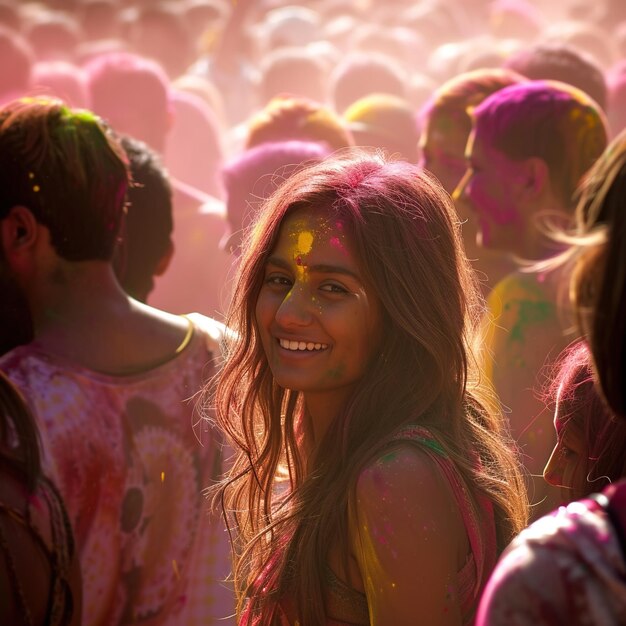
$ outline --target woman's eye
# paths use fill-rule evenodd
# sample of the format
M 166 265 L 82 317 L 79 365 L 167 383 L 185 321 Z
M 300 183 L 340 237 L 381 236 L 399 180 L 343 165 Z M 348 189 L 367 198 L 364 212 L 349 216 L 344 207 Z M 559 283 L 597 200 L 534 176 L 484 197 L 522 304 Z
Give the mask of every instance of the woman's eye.
M 265 283 L 270 286 L 283 286 L 287 287 L 291 285 L 291 280 L 285 276 L 279 275 L 270 275 L 265 279 Z
M 331 283 L 328 283 L 321 286 L 319 290 L 325 291 L 331 293 L 347 293 L 347 290 L 343 287 L 339 285 Z

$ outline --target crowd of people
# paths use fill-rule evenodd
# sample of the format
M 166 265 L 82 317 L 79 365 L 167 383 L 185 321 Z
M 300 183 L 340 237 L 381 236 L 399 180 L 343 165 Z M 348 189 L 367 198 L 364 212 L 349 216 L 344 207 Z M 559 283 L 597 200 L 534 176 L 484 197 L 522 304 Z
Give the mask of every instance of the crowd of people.
M 481 626 L 626 623 L 626 439 L 624 338 L 626 315 L 626 4 L 619 0 L 389 0 L 312 0 L 298 5 L 287 0 L 0 0 L 0 622 L 18 626 L 383 625 Z

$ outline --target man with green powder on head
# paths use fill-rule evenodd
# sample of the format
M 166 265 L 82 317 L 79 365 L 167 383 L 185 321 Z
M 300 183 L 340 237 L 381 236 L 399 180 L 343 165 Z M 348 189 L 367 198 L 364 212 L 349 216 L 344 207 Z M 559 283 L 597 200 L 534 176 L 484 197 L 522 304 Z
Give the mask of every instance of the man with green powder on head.
M 208 513 L 202 492 L 220 473 L 220 440 L 216 432 L 194 416 L 194 404 L 189 400 L 214 372 L 223 328 L 217 321 L 199 315 L 175 316 L 150 307 L 127 296 L 116 280 L 111 262 L 124 216 L 129 178 L 125 154 L 110 129 L 91 112 L 71 110 L 60 101 L 38 98 L 17 100 L 0 109 L 0 270 L 25 296 L 33 322 L 34 340 L 3 355 L 0 366 L 31 404 L 40 431 L 45 473 L 56 483 L 66 505 L 83 573 L 83 625 L 96 626 L 149 623 L 153 626 L 228 623 L 220 619 L 232 614 L 232 594 L 222 582 L 230 569 L 224 527 Z

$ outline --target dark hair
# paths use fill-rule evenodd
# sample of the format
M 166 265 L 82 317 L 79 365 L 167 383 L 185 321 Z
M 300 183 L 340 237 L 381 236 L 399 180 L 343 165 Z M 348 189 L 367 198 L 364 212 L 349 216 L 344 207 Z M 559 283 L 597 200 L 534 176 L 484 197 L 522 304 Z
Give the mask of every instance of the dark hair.
M 626 131 L 622 131 L 610 145 L 588 174 L 581 189 L 581 197 L 577 209 L 577 221 L 582 234 L 590 243 L 581 247 L 577 255 L 571 291 L 582 331 L 586 331 L 599 383 L 607 403 L 616 415 L 626 418 L 626 387 L 624 383 L 626 368 L 626 246 L 626 139 Z
M 141 300 L 153 289 L 153 278 L 157 266 L 168 251 L 173 226 L 172 207 L 172 190 L 167 174 L 158 154 L 140 141 L 124 135 L 120 141 L 128 158 L 132 181 L 127 193 L 128 203 L 120 245 L 116 252 L 114 266 L 119 282 L 129 295 Z
M 37 220 L 50 230 L 51 242 L 57 253 L 68 261 L 111 260 L 124 207 L 128 180 L 125 157 L 121 148 L 103 122 L 90 111 L 69 109 L 61 100 L 41 98 L 25 98 L 10 103 L 0 110 L 0 219 L 4 218 L 12 207 L 20 205 L 29 208 Z

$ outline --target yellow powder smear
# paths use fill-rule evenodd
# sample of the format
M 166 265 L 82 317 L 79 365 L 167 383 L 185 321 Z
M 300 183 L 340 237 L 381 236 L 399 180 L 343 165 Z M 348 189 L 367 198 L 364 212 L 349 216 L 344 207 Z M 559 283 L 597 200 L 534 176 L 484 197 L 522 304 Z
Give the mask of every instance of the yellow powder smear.
M 314 239 L 312 232 L 308 231 L 303 232 L 299 233 L 298 238 L 297 246 L 299 254 L 307 254 L 311 251 Z

